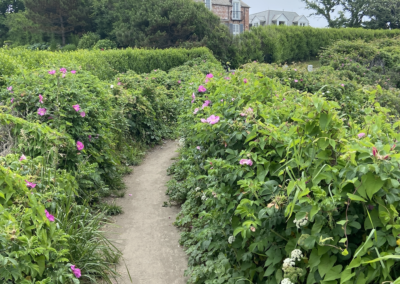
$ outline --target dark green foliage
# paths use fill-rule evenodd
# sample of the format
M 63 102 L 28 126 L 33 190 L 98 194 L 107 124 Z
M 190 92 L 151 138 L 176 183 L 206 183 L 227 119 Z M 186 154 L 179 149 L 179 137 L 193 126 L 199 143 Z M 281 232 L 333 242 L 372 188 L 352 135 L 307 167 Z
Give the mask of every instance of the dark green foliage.
M 77 49 L 76 45 L 72 44 L 69 44 L 65 45 L 62 49 L 62 51 L 73 51 Z
M 116 49 L 117 47 L 116 43 L 110 40 L 106 39 L 102 40 L 100 40 L 95 44 L 94 49 L 108 50 L 109 49 Z
M 90 32 L 84 34 L 79 41 L 78 48 L 81 49 L 89 49 L 95 46 L 96 43 L 100 40 L 100 36 L 94 33 Z
M 365 27 L 373 29 L 400 29 L 400 0 L 380 0 L 378 1 L 372 1 L 367 10 L 366 15 L 370 20 L 365 22 Z
M 238 66 L 241 64 L 250 62 L 255 60 L 269 63 L 273 62 L 280 63 L 298 61 L 314 58 L 318 55 L 321 48 L 329 46 L 339 40 L 351 40 L 362 39 L 367 42 L 379 38 L 387 39 L 399 35 L 400 31 L 396 30 L 385 31 L 381 30 L 370 30 L 350 28 L 342 29 L 318 29 L 309 27 L 283 26 L 264 26 L 262 27 L 254 28 L 248 33 L 244 33 L 238 37 L 237 54 L 235 58 L 234 66 Z

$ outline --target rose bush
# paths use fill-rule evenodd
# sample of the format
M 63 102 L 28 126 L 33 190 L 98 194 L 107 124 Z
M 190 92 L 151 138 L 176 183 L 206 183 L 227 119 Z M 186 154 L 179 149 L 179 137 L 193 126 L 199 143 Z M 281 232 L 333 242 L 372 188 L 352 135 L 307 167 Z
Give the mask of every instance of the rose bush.
M 186 274 L 190 283 L 372 283 L 397 280 L 400 266 L 400 249 L 397 244 L 400 232 L 399 205 L 400 183 L 398 133 L 399 123 L 388 123 L 387 116 L 389 110 L 379 105 L 374 90 L 366 90 L 367 98 L 363 103 L 364 114 L 355 120 L 349 113 L 347 120 L 343 119 L 343 106 L 318 94 L 301 93 L 261 74 L 239 71 L 228 79 L 216 76 L 204 86 L 207 90 L 204 94 L 195 90 L 205 81 L 198 81 L 188 91 L 185 99 L 187 111 L 180 119 L 184 144 L 181 150 L 181 159 L 168 171 L 175 176 L 169 183 L 168 193 L 173 201 L 184 204 L 175 224 L 185 229 L 181 239 L 189 258 L 189 268 Z M 220 118 L 214 123 L 201 123 L 211 116 Z M 207 100 L 211 101 L 206 108 L 200 106 Z M 192 92 L 196 98 L 192 104 Z

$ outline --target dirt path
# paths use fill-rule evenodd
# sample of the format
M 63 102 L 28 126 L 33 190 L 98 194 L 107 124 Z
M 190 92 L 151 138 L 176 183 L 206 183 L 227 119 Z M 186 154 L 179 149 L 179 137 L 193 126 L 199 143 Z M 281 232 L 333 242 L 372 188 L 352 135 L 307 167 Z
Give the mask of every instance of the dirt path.
M 180 208 L 162 207 L 164 202 L 169 200 L 165 194 L 166 188 L 165 184 L 169 179 L 166 172 L 167 168 L 173 163 L 171 159 L 177 156 L 177 143 L 170 141 L 165 144 L 158 146 L 151 151 L 140 166 L 134 168 L 134 172 L 125 179 L 127 190 L 125 197 L 116 201 L 117 205 L 122 205 L 124 213 L 114 218 L 116 227 L 111 227 L 112 234 L 111 239 L 115 240 L 121 250 L 132 279 L 132 284 L 185 284 L 187 280 L 183 277 L 184 271 L 187 267 L 187 257 L 178 242 L 180 236 L 178 229 L 172 225 Z M 122 276 L 118 283 L 126 284 L 131 283 L 125 268 L 122 264 L 118 270 Z

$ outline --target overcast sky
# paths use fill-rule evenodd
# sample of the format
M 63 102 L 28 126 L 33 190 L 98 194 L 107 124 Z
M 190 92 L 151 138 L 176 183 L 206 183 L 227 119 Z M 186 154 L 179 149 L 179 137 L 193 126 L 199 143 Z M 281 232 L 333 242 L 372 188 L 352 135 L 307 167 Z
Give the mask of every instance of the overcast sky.
M 282 10 L 286 11 L 295 12 L 301 15 L 305 15 L 309 20 L 312 27 L 327 27 L 327 22 L 324 18 L 316 17 L 308 17 L 311 11 L 305 9 L 305 4 L 300 0 L 281 0 L 277 1 L 271 0 L 242 0 L 251 7 L 250 10 L 250 15 L 255 13 L 260 12 L 267 10 Z

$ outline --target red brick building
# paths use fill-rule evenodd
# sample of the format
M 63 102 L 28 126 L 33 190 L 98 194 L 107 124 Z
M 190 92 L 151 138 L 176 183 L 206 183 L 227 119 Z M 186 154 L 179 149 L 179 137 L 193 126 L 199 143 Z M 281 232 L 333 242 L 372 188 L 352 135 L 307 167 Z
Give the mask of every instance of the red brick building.
M 226 24 L 229 28 L 232 34 L 239 34 L 249 30 L 249 12 L 250 8 L 247 4 L 240 0 L 193 0 L 199 2 L 203 2 L 206 6 L 209 9 L 221 18 L 221 23 Z

